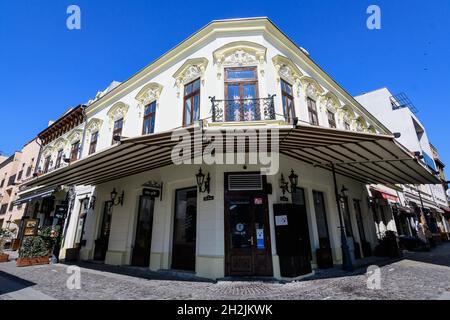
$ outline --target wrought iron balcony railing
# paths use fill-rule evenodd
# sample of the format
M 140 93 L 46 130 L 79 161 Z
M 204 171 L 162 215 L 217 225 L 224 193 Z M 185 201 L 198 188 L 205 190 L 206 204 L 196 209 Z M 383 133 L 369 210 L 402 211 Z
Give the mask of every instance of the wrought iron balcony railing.
M 274 104 L 274 99 L 275 95 L 270 95 L 266 98 L 262 98 L 254 99 L 256 98 L 224 100 L 216 100 L 215 97 L 209 97 L 212 105 L 211 110 L 213 122 L 230 122 L 249 121 L 272 120 L 276 119 Z

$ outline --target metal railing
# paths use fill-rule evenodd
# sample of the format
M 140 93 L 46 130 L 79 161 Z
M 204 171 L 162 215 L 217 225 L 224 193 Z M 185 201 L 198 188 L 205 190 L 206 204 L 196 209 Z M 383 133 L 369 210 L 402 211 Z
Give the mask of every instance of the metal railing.
M 222 100 L 218 100 L 214 97 L 209 97 L 211 105 L 212 122 L 230 122 L 249 121 L 272 120 L 276 119 L 274 104 L 274 97 L 277 95 L 268 95 L 268 98 L 257 98 Z

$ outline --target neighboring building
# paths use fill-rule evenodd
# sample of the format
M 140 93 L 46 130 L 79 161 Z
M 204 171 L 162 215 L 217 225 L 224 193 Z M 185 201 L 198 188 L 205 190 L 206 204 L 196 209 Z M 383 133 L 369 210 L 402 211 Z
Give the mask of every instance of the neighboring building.
M 439 171 L 439 176 L 442 180 L 443 164 L 438 158 L 436 149 L 431 145 L 425 128 L 416 115 L 417 110 L 405 94 L 393 95 L 386 87 L 356 97 L 354 98 L 364 106 L 392 132 L 401 134 L 397 140 L 414 154 L 419 155 L 423 163 L 427 165 L 431 171 Z M 426 220 L 426 225 L 436 237 L 440 238 L 439 233 L 449 233 L 448 225 L 442 226 L 444 210 L 449 209 L 443 184 L 405 184 L 400 187 L 401 197 L 391 189 L 384 187 L 384 192 L 388 194 L 395 194 L 389 203 L 385 202 L 388 208 L 392 208 L 391 212 L 395 213 L 396 222 L 390 229 L 401 234 L 416 235 L 417 225 L 413 218 L 422 212 Z M 438 224 L 443 227 L 438 229 Z
M 444 170 L 445 166 L 445 165 L 440 158 L 439 155 L 437 148 L 434 145 L 430 144 L 431 149 L 433 157 L 434 160 L 436 165 L 436 169 L 439 173 L 439 177 L 444 183 L 444 189 L 446 190 L 448 189 L 448 185 L 445 182 L 447 181 Z
M 294 278 L 310 273 L 312 269 L 341 264 L 370 255 L 378 242 L 366 184 L 392 185 L 408 183 L 427 184 L 440 182 L 432 173 L 394 139 L 390 131 L 318 66 L 307 53 L 288 38 L 267 18 L 214 21 L 123 83 L 116 84 L 77 112 L 86 118 L 68 127 L 63 117 L 40 135 L 43 145 L 39 177 L 28 183 L 22 196 L 33 192 L 37 194 L 65 186 L 72 189 L 61 257 L 71 258 L 77 254 L 83 260 L 94 260 L 114 265 L 131 265 L 147 267 L 154 271 L 170 269 L 194 272 L 198 276 L 216 279 L 228 276 L 268 276 L 278 278 Z M 219 160 L 225 140 L 220 140 L 223 134 L 232 138 L 229 145 L 240 148 L 245 161 L 237 162 L 232 151 L 223 151 L 235 161 L 224 164 Z M 254 141 L 261 155 L 266 146 L 274 162 L 254 162 Z M 57 165 L 60 152 L 72 160 L 64 168 Z M 190 146 L 200 147 L 191 153 Z M 199 158 L 200 153 L 211 157 Z
M 0 163 L 0 197 L 1 201 L 0 210 L 0 227 L 9 229 L 15 232 L 16 236 L 20 227 L 20 223 L 26 209 L 26 207 L 21 204 L 16 205 L 15 201 L 19 190 L 19 185 L 23 182 L 32 179 L 32 173 L 36 164 L 40 147 L 35 139 L 24 145 L 21 151 L 15 152 L 12 156 Z

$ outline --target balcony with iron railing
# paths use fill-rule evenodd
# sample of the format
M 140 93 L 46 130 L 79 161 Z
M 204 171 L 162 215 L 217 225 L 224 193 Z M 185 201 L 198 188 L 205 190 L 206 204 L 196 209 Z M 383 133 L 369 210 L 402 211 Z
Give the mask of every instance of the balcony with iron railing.
M 211 120 L 213 123 L 240 122 L 248 122 L 263 121 L 280 120 L 285 121 L 285 116 L 276 114 L 275 110 L 274 99 L 276 95 L 268 95 L 268 98 L 252 98 L 221 100 L 219 100 L 214 97 L 209 97 L 211 104 Z

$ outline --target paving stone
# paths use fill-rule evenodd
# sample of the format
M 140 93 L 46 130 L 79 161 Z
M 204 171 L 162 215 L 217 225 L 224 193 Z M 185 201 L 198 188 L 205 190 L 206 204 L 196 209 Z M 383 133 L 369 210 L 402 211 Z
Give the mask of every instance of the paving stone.
M 168 272 L 155 273 L 141 268 L 114 267 L 81 263 L 81 289 L 68 289 L 66 283 L 70 275 L 67 271 L 69 265 L 59 264 L 17 268 L 14 261 L 0 264 L 0 300 L 11 299 L 24 299 L 48 297 L 56 299 L 81 299 L 96 300 L 115 299 L 119 300 L 140 299 L 210 299 L 218 300 L 225 299 L 280 299 L 289 300 L 306 299 L 342 300 L 351 299 L 369 300 L 390 299 L 396 300 L 419 299 L 449 299 L 450 281 L 450 243 L 446 243 L 428 252 L 408 253 L 401 259 L 381 266 L 381 290 L 374 290 L 367 287 L 366 268 L 360 268 L 349 274 L 339 269 L 321 270 L 315 275 L 302 280 L 284 283 L 273 281 L 268 282 L 256 281 L 207 281 L 190 276 L 181 276 Z M 8 281 L 8 286 L 1 286 L 2 281 Z M 383 263 L 382 259 L 374 259 L 375 263 Z M 16 285 L 11 285 L 11 281 L 17 281 Z

